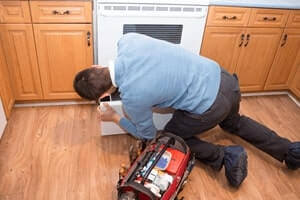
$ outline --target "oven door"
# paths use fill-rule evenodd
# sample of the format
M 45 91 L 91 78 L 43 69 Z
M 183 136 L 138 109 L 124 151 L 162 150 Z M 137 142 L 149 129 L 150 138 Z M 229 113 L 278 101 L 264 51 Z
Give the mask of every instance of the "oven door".
M 167 6 L 163 7 L 147 6 L 148 10 L 142 10 L 144 7 L 140 5 L 132 6 L 134 5 L 126 6 L 111 6 L 106 4 L 99 8 L 97 20 L 98 22 L 97 30 L 98 44 L 98 64 L 106 66 L 109 60 L 111 60 L 115 58 L 117 54 L 117 42 L 121 37 L 124 34 L 131 32 L 135 32 L 147 35 L 159 39 L 165 40 L 181 46 L 199 55 L 207 13 L 207 6 L 196 6 L 184 7 L 180 6 L 174 7 Z M 129 8 L 141 9 L 138 11 L 130 11 Z M 168 8 L 168 11 L 163 12 L 163 8 Z M 109 10 L 105 10 L 105 8 L 110 8 Z M 149 10 L 151 8 L 154 10 Z

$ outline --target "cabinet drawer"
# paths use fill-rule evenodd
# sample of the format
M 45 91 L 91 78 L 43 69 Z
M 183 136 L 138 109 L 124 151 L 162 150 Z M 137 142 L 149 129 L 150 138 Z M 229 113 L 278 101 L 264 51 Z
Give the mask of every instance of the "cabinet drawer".
M 0 1 L 0 23 L 29 23 L 31 22 L 29 5 L 28 1 Z
M 252 27 L 285 27 L 286 23 L 288 18 L 289 12 L 288 10 L 272 9 L 252 9 L 251 14 L 248 25 Z
M 226 7 L 215 6 L 211 6 L 209 10 L 209 13 L 207 22 L 207 26 L 246 26 L 248 22 L 250 14 L 251 9 L 249 8 Z
M 30 1 L 32 15 L 32 19 L 33 23 L 91 23 L 92 19 L 91 6 L 91 1 Z
M 300 27 L 300 10 L 292 10 L 294 11 L 290 11 L 290 15 L 286 26 L 289 27 Z

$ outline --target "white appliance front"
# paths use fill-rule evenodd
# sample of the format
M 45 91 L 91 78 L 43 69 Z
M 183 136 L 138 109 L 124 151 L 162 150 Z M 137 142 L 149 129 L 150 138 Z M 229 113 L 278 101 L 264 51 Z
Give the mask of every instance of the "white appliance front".
M 95 51 L 97 56 L 96 63 L 102 66 L 107 66 L 110 60 L 116 59 L 117 53 L 117 42 L 126 32 L 136 32 L 148 35 L 158 39 L 163 39 L 178 45 L 196 54 L 199 54 L 206 20 L 208 7 L 203 5 L 208 4 L 199 4 L 200 0 L 178 1 L 174 2 L 169 0 L 159 1 L 148 2 L 147 4 L 137 4 L 137 2 L 131 2 L 126 5 L 127 0 L 123 0 L 122 3 L 111 3 L 119 0 L 112 0 L 108 1 L 102 0 L 98 0 L 96 8 L 95 20 L 97 24 L 95 28 L 97 42 Z M 167 109 L 165 110 L 154 110 L 153 119 L 154 124 L 158 130 L 162 129 L 172 116 L 172 110 Z M 101 135 L 107 135 L 118 134 L 127 132 L 111 122 L 101 122 Z M 121 116 L 125 115 L 122 109 L 122 105 L 121 101 L 110 98 L 108 102 Z M 163 4 L 167 2 L 174 4 Z M 192 4 L 183 4 L 188 2 Z M 202 3 L 207 1 L 202 0 Z
M 153 109 L 153 121 L 154 125 L 157 129 L 158 130 L 163 130 L 163 129 L 166 124 L 171 118 L 173 113 L 173 109 Z M 118 126 L 113 122 L 101 122 L 101 134 L 104 135 L 114 135 L 119 134 L 126 133 L 126 130 L 124 130 Z M 125 115 L 122 106 L 122 102 L 120 101 L 111 101 L 109 102 L 105 102 L 107 103 L 114 108 L 117 113 L 121 116 L 124 117 Z
M 180 45 L 184 48 L 193 52 L 199 55 L 204 30 L 207 13 L 207 6 L 157 5 L 129 4 L 130 5 L 122 4 L 100 4 L 99 2 L 97 10 L 97 35 L 98 41 L 97 45 L 98 57 L 97 57 L 99 65 L 106 66 L 110 60 L 114 59 L 117 55 L 117 43 L 124 33 L 131 32 L 138 32 L 148 35 L 154 34 L 158 37 L 155 38 L 161 39 L 168 38 L 175 41 L 174 43 Z

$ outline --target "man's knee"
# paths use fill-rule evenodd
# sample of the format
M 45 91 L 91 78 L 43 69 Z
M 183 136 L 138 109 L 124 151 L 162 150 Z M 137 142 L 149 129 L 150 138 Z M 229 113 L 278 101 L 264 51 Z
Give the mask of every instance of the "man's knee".
M 235 117 L 228 118 L 221 122 L 219 125 L 222 129 L 230 133 L 236 134 L 238 131 L 240 127 L 240 116 L 233 116 Z

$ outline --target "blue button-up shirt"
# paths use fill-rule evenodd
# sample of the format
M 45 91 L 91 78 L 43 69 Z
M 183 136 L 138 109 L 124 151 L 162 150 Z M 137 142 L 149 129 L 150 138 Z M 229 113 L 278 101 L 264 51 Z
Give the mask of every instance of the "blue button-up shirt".
M 221 71 L 219 66 L 216 62 L 193 53 L 186 50 L 177 45 L 143 35 L 134 33 L 130 33 L 123 36 L 118 43 L 118 54 L 114 64 L 114 76 L 115 83 L 119 89 L 124 109 L 129 118 L 121 117 L 120 126 L 136 137 L 150 139 L 155 138 L 156 130 L 153 123 L 152 107 L 156 107 L 162 108 L 169 107 L 187 111 L 191 113 L 200 114 L 206 111 L 213 103 L 218 93 L 220 82 L 220 75 Z

